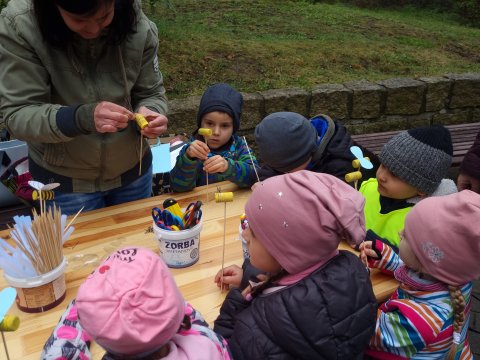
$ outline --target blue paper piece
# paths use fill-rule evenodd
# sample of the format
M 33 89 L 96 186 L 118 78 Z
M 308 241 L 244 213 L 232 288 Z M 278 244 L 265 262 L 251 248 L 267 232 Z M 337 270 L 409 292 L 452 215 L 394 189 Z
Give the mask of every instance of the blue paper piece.
M 361 166 L 366 169 L 372 169 L 373 167 L 373 165 L 370 160 L 369 160 L 363 156 L 363 153 L 361 149 L 357 146 L 352 146 L 350 149 L 351 151 L 359 161 Z
M 15 300 L 16 296 L 16 289 L 11 287 L 7 287 L 0 292 L 0 322 L 2 322 L 4 318 L 4 317 L 12 305 Z
M 165 173 L 169 172 L 172 168 L 171 160 L 170 155 L 170 144 L 159 144 L 151 147 L 153 158 L 152 162 L 153 168 L 153 174 L 161 173 Z

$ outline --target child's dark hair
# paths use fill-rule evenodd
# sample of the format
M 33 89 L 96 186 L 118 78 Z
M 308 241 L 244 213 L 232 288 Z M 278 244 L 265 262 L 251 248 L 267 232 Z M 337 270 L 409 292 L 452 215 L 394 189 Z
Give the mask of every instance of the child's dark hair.
M 112 22 L 108 27 L 108 33 L 107 38 L 109 44 L 117 45 L 123 42 L 128 34 L 134 32 L 134 25 L 136 21 L 136 15 L 134 7 L 134 0 L 70 0 L 69 6 L 66 10 L 75 14 L 88 16 L 93 14 L 100 8 L 113 2 L 115 5 L 115 12 Z M 63 0 L 33 0 L 34 9 L 35 15 L 41 34 L 48 44 L 60 49 L 65 50 L 72 39 L 74 34 L 66 25 L 61 16 L 57 6 L 62 7 Z M 77 2 L 80 6 L 72 6 Z
M 458 286 L 449 286 L 448 288 L 449 290 L 452 304 L 454 321 L 453 326 L 454 336 L 455 333 L 460 334 L 465 320 L 464 310 L 465 308 L 465 300 L 461 291 Z M 454 340 L 448 353 L 446 359 L 449 360 L 454 360 L 456 354 L 459 349 L 459 344 L 455 342 L 455 335 Z

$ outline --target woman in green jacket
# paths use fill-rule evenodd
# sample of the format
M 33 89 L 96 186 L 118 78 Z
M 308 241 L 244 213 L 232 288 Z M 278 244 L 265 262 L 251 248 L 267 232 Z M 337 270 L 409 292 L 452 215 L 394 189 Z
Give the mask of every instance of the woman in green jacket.
M 75 213 L 83 206 L 88 210 L 146 197 L 151 195 L 151 152 L 144 137 L 154 138 L 165 132 L 167 127 L 167 102 L 157 56 L 158 44 L 157 27 L 143 14 L 139 0 L 16 0 L 10 2 L 0 15 L 0 74 L 1 112 L 8 130 L 12 136 L 28 143 L 30 171 L 34 179 L 43 183 L 61 183 L 55 191 L 55 202 L 65 214 Z M 133 120 L 136 112 L 147 118 L 148 126 L 141 131 Z

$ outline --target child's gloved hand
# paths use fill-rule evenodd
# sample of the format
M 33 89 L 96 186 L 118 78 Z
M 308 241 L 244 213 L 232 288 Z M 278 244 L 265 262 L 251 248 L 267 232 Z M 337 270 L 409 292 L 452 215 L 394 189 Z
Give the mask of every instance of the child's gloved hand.
M 229 163 L 226 159 L 219 155 L 214 155 L 206 160 L 204 163 L 204 167 L 203 170 L 209 173 L 222 173 L 228 170 Z
M 198 140 L 194 140 L 189 146 L 186 151 L 187 156 L 191 159 L 195 159 L 196 158 L 200 160 L 204 161 L 208 159 L 208 155 L 210 151 L 208 147 L 205 143 Z
M 222 290 L 224 289 L 228 290 L 230 286 L 236 287 L 240 286 L 243 275 L 243 269 L 236 265 L 232 265 L 223 269 L 223 277 L 222 274 L 222 270 L 220 269 L 215 276 L 214 281 L 218 287 L 222 286 Z

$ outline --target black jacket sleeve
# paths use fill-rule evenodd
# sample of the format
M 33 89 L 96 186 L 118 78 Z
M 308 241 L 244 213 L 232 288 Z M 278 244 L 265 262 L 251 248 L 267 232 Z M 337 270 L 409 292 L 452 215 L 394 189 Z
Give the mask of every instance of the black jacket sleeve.
M 227 295 L 221 307 L 219 316 L 217 318 L 214 322 L 214 331 L 219 334 L 223 336 L 227 341 L 231 338 L 236 321 L 237 315 L 245 309 L 250 306 L 250 302 L 244 299 L 243 295 L 241 294 L 241 290 L 237 288 L 238 289 L 231 289 Z

